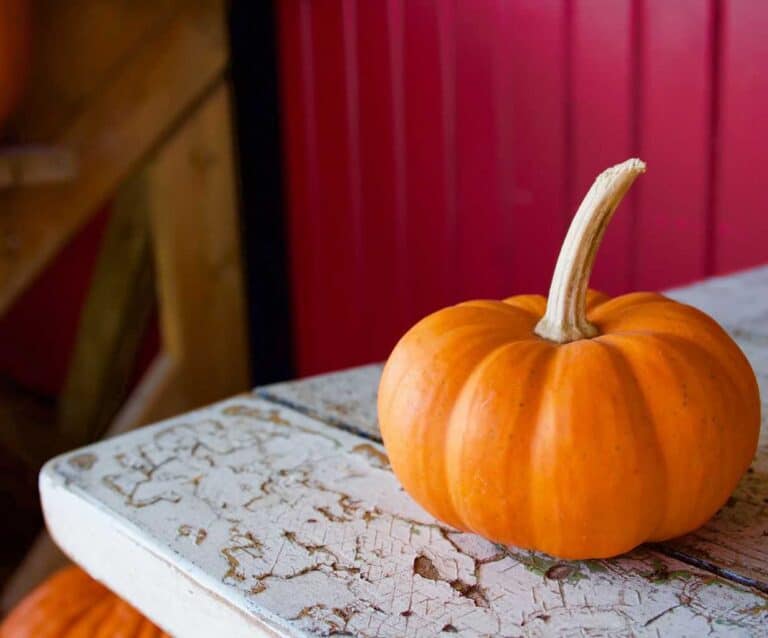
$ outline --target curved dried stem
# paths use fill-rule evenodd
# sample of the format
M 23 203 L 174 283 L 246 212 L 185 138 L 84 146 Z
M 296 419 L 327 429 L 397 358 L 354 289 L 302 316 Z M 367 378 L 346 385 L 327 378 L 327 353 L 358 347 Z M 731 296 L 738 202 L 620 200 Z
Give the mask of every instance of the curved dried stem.
M 535 328 L 535 334 L 558 343 L 564 343 L 596 336 L 599 330 L 586 319 L 586 295 L 595 257 L 608 224 L 616 209 L 634 181 L 647 167 L 640 159 L 630 159 L 606 170 L 598 176 L 579 207 L 572 221 L 559 254 L 549 292 L 546 312 Z

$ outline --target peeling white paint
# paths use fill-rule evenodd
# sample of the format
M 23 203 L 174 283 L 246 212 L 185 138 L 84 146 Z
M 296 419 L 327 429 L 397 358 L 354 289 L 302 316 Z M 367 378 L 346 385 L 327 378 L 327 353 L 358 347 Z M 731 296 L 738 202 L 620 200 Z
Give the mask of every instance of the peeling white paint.
M 303 632 L 324 635 L 345 631 L 357 636 L 423 636 L 456 630 L 462 635 L 550 635 L 589 630 L 600 635 L 667 635 L 701 631 L 724 635 L 754 635 L 768 624 L 767 597 L 643 548 L 621 559 L 560 564 L 545 556 L 496 546 L 475 536 L 455 532 L 431 518 L 404 493 L 389 470 L 381 467 L 380 458 L 360 449 L 361 438 L 257 398 L 242 397 L 54 460 L 44 471 L 44 500 L 57 499 L 56 484 L 85 504 L 97 503 L 117 528 L 131 528 L 133 537 L 167 562 L 192 566 L 209 577 L 209 594 L 232 600 L 254 618 L 276 618 L 275 631 L 285 624 Z M 200 636 L 196 605 L 189 605 L 182 626 L 168 627 L 179 636 Z M 93 543 L 109 544 L 107 537 L 93 539 L 89 545 L 68 549 L 87 566 Z M 52 534 L 71 522 L 47 506 Z M 163 624 L 161 608 L 144 610 Z M 99 575 L 112 586 L 108 568 Z
M 651 548 L 641 548 L 616 560 L 561 563 L 543 555 L 494 545 L 474 535 L 456 532 L 430 517 L 405 494 L 388 467 L 382 446 L 332 425 L 340 422 L 356 430 L 375 434 L 375 391 L 380 367 L 370 367 L 265 389 L 267 397 L 289 403 L 313 417 L 256 396 L 240 397 L 55 459 L 42 471 L 41 488 L 48 524 L 54 536 L 76 560 L 176 636 L 245 635 L 474 636 L 700 636 L 768 636 L 768 596 L 669 557 Z M 740 485 L 733 502 L 700 531 L 666 547 L 686 556 L 710 561 L 740 576 L 766 582 L 768 523 L 768 452 L 764 442 L 752 473 Z M 768 377 L 768 337 L 735 329 L 753 363 Z M 760 276 L 768 290 L 768 269 Z

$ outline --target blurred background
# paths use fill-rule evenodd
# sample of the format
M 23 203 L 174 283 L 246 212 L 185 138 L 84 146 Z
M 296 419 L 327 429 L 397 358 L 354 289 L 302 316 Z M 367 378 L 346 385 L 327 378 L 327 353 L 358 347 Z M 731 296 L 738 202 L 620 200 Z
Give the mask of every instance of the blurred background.
M 661 289 L 768 261 L 765 175 L 768 91 L 768 5 L 760 0 L 266 0 L 4 0 L 0 6 L 0 499 L 3 521 L 0 566 L 4 610 L 60 560 L 41 531 L 35 478 L 42 463 L 54 454 L 261 384 L 384 359 L 406 327 L 433 310 L 464 299 L 546 291 L 560 243 L 579 200 L 599 170 L 634 155 L 650 166 L 617 214 L 598 257 L 592 285 L 614 295 L 634 289 Z

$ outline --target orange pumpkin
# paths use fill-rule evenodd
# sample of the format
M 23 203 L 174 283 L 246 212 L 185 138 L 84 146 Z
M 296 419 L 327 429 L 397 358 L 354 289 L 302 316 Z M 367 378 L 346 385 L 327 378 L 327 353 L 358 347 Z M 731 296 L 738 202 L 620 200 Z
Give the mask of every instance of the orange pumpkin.
M 594 257 L 607 225 L 622 197 L 646 165 L 631 159 L 600 174 L 574 217 L 558 259 L 548 299 L 531 294 L 498 300 L 470 301 L 440 310 L 420 321 L 401 338 L 386 364 L 379 388 L 378 411 L 382 435 L 394 470 L 408 493 L 432 514 L 456 528 L 480 534 L 494 541 L 539 550 L 568 559 L 610 557 L 643 543 L 676 537 L 699 527 L 723 505 L 750 463 L 757 445 L 761 404 L 754 374 L 742 351 L 715 321 L 698 310 L 654 293 L 633 293 L 611 299 L 587 288 Z
M 163 638 L 168 636 L 124 601 L 76 567 L 68 567 L 59 572 L 40 585 L 13 610 L 0 627 L 0 638 Z
M 22 94 L 29 66 L 30 28 L 30 21 L 29 0 L 3 0 L 0 4 L 0 124 L 1 126 L 17 104 Z

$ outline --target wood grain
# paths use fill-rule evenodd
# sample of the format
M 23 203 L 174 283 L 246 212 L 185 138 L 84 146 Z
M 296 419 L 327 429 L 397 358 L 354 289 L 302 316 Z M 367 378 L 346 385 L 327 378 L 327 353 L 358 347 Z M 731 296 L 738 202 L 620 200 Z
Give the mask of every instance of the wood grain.
M 0 189 L 26 187 L 73 180 L 77 173 L 77 160 L 73 153 L 66 148 L 41 146 L 13 146 L 0 149 Z
M 249 362 L 233 149 L 228 86 L 222 84 L 191 117 L 180 132 L 164 146 L 146 167 L 149 201 L 164 349 L 178 367 L 185 409 L 200 405 L 249 388 Z
M 87 103 L 64 129 L 43 141 L 72 149 L 79 158 L 80 178 L 68 184 L 4 192 L 0 194 L 0 234 L 4 238 L 0 250 L 0 312 L 6 309 L 18 294 L 115 188 L 183 117 L 187 111 L 219 81 L 226 67 L 227 49 L 223 15 L 223 0 L 204 0 L 186 5 L 186 10 L 178 13 L 167 26 L 146 40 L 131 61 L 115 71 L 109 83 L 90 95 Z
M 169 26 L 174 16 L 183 4 L 183 0 L 158 0 L 151 2 L 137 2 L 130 0 L 70 0 L 63 2 L 56 0 L 36 0 L 34 10 L 34 44 L 32 55 L 31 73 L 22 108 L 11 123 L 12 133 L 24 142 L 35 143 L 60 135 L 87 105 L 140 50 L 142 46 Z
M 732 276 L 716 278 L 692 286 L 671 290 L 669 295 L 677 300 L 697 306 L 718 320 L 734 337 L 750 361 L 756 373 L 763 403 L 763 421 L 759 448 L 751 469 L 742 479 L 731 500 L 702 528 L 678 540 L 653 546 L 658 551 L 768 592 L 768 545 L 765 540 L 768 530 L 768 427 L 768 296 L 768 266 Z M 367 366 L 290 383 L 275 384 L 257 390 L 258 395 L 328 423 L 354 432 L 377 441 L 381 440 L 376 420 L 375 401 L 381 366 Z
M 768 620 L 767 596 L 644 548 L 610 561 L 559 562 L 543 555 L 499 546 L 444 526 L 420 509 L 399 487 L 380 445 L 250 395 L 241 397 L 57 458 L 43 470 L 42 493 L 49 526 L 58 542 L 91 573 L 174 635 L 285 636 L 348 634 L 359 636 L 421 636 L 457 632 L 464 636 L 513 635 L 704 635 L 759 635 Z M 69 523 L 74 514 L 90 531 L 84 535 Z
M 118 192 L 79 324 L 75 349 L 64 388 L 59 399 L 59 428 L 66 436 L 82 445 L 98 439 L 104 432 L 119 409 L 128 391 L 128 384 L 135 365 L 136 356 L 154 303 L 154 275 L 147 195 L 146 174 L 139 173 L 123 184 Z

